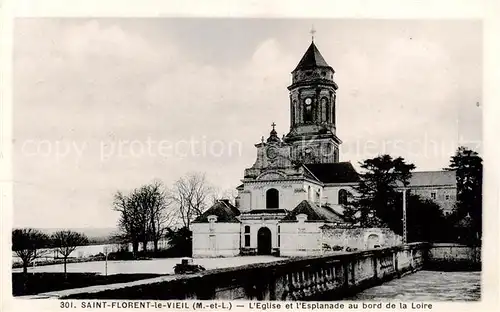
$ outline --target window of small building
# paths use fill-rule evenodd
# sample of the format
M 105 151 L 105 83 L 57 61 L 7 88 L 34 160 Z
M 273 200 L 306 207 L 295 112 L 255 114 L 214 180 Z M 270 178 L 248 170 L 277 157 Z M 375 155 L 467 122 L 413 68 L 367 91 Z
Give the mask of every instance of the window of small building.
M 448 200 L 450 199 L 450 195 L 446 194 L 448 195 L 445 195 L 445 199 Z
M 347 203 L 348 198 L 348 194 L 347 190 L 343 189 L 340 189 L 338 193 L 338 204 L 341 205 L 346 205 Z
M 432 199 L 436 199 L 436 192 L 431 192 L 431 197 Z
M 249 247 L 250 245 L 250 226 L 245 226 L 244 229 L 244 245 L 245 247 Z

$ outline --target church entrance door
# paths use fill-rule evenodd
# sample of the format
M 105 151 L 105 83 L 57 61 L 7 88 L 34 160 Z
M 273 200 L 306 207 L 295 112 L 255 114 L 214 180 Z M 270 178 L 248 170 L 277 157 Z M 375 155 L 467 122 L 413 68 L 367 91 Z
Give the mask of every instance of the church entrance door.
M 258 230 L 258 254 L 261 255 L 270 255 L 271 253 L 271 232 L 268 227 L 263 227 Z

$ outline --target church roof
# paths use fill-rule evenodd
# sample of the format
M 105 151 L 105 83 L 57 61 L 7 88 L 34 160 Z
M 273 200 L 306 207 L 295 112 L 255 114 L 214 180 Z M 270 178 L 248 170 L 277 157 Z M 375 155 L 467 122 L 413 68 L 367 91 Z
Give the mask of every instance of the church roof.
M 445 186 L 443 185 L 456 186 L 456 172 L 452 170 L 447 171 L 430 171 L 412 172 L 412 176 L 409 180 L 409 187 L 436 186 Z
M 332 222 L 345 223 L 345 221 L 341 215 L 329 207 L 325 206 L 320 206 L 312 202 L 307 200 L 303 200 L 291 211 L 280 221 L 296 221 L 296 216 L 300 214 L 307 214 L 307 221 L 323 221 Z
M 194 220 L 193 223 L 208 223 L 208 216 L 213 215 L 217 216 L 217 223 L 240 223 L 236 216 L 240 215 L 240 211 L 229 202 L 229 200 L 218 200 L 215 204 Z
M 316 177 L 323 183 L 350 183 L 359 181 L 359 175 L 355 169 L 350 162 L 339 162 L 337 163 L 308 164 L 304 164 L 312 173 Z
M 294 71 L 300 70 L 303 69 L 309 69 L 317 67 L 330 67 L 325 60 L 314 43 L 313 41 L 305 53 L 297 66 Z

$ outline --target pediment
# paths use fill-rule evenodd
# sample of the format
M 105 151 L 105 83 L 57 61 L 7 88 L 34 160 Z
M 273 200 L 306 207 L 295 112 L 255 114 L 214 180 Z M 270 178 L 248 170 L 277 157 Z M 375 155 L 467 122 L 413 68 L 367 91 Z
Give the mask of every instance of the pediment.
M 276 180 L 285 179 L 286 177 L 286 175 L 280 172 L 276 171 L 269 171 L 263 173 L 257 177 L 257 180 Z

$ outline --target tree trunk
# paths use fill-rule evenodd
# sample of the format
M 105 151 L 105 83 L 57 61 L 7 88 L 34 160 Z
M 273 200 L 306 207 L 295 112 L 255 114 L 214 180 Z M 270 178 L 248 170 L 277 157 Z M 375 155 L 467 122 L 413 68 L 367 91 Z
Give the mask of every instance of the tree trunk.
M 133 256 L 136 257 L 138 252 L 139 244 L 140 243 L 136 240 L 135 239 L 132 243 L 133 251 Z
M 153 242 L 153 252 L 156 253 L 158 248 L 157 249 L 158 244 L 156 228 L 155 220 L 155 216 L 153 213 L 152 217 L 151 228 L 151 235 Z
M 158 251 L 158 238 L 155 237 L 154 240 L 154 244 L 153 249 L 154 247 L 154 253 L 156 254 Z
M 26 275 L 27 275 L 28 262 L 27 264 L 27 262 L 23 262 L 23 274 Z
M 67 278 L 67 257 L 64 257 L 64 277 L 66 281 Z

